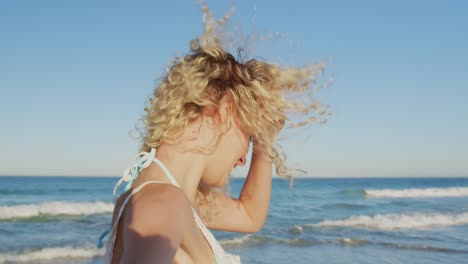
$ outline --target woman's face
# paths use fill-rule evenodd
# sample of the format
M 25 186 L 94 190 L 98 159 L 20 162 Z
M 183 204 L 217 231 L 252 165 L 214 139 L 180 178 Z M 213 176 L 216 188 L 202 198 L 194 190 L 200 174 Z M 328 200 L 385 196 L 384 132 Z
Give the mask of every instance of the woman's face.
M 203 183 L 211 186 L 220 187 L 224 186 L 227 182 L 229 176 L 233 168 L 245 165 L 250 142 L 250 135 L 245 132 L 241 127 L 239 120 L 235 118 L 232 118 L 230 128 L 221 138 L 216 150 L 211 154 L 211 158 L 209 163 L 202 178 Z

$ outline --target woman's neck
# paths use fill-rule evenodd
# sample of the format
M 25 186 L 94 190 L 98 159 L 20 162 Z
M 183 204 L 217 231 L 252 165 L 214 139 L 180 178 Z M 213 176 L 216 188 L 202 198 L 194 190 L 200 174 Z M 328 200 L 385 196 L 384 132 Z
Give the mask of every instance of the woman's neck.
M 192 204 L 195 205 L 196 192 L 204 170 L 205 168 L 206 157 L 195 152 L 191 151 L 179 151 L 175 145 L 164 144 L 159 146 L 156 152 L 156 158 L 160 160 L 164 164 L 175 179 Z M 151 175 L 158 178 L 163 177 L 167 178 L 163 170 L 158 166 L 156 166 L 155 170 Z
M 185 129 L 181 137 L 188 140 L 183 140 L 176 144 L 162 143 L 157 149 L 156 154 L 156 158 L 160 160 L 168 169 L 193 205 L 196 206 L 195 200 L 197 191 L 200 181 L 211 155 L 206 155 L 193 150 L 211 145 L 216 133 L 213 126 L 214 120 L 210 117 L 200 117 L 189 124 Z M 156 177 L 160 179 L 161 177 L 168 178 L 159 166 L 155 166 L 155 170 L 150 177 Z

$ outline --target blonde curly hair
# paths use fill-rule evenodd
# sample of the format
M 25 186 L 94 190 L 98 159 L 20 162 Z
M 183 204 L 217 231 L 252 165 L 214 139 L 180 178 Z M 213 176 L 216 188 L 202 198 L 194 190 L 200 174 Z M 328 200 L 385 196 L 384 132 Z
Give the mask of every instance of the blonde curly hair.
M 148 151 L 159 146 L 164 142 L 179 143 L 183 132 L 191 121 L 203 116 L 205 108 L 218 109 L 222 97 L 229 97 L 233 114 L 238 118 L 245 131 L 254 137 L 256 146 L 258 146 L 272 159 L 276 169 L 276 174 L 282 177 L 292 178 L 285 163 L 286 156 L 277 141 L 276 135 L 283 127 L 290 128 L 301 127 L 316 121 L 323 123 L 327 118 L 327 108 L 313 98 L 314 94 L 313 89 L 316 82 L 317 75 L 322 73 L 325 67 L 325 63 L 318 63 L 311 66 L 298 68 L 290 67 L 283 68 L 273 63 L 252 59 L 244 62 L 242 49 L 238 50 L 238 60 L 223 47 L 220 30 L 232 14 L 233 9 L 218 21 L 214 21 L 213 16 L 204 2 L 201 3 L 204 16 L 204 30 L 202 35 L 190 42 L 191 51 L 187 56 L 175 58 L 167 73 L 156 87 L 153 97 L 149 99 L 149 105 L 145 107 L 144 126 L 142 133 L 143 142 L 140 151 Z M 198 202 L 210 191 L 200 185 L 197 197 Z M 217 138 L 220 138 L 229 127 L 224 127 Z

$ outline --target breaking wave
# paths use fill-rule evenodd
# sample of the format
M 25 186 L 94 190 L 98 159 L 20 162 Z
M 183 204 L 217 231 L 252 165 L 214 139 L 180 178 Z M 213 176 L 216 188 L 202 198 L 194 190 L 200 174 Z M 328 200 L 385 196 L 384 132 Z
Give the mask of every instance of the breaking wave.
M 286 244 L 295 247 L 311 246 L 329 244 L 339 245 L 347 247 L 377 246 L 381 246 L 399 250 L 404 250 L 427 251 L 433 252 L 456 253 L 460 253 L 467 254 L 468 250 L 456 249 L 449 248 L 435 247 L 425 245 L 405 244 L 387 242 L 345 237 L 337 239 L 320 240 L 300 239 L 283 239 L 249 234 L 239 237 L 220 241 L 223 247 L 228 248 L 240 248 L 273 243 L 280 244 Z
M 423 197 L 455 197 L 468 196 L 468 187 L 452 187 L 448 188 L 425 188 L 419 189 L 415 188 L 411 189 L 366 189 L 365 192 L 366 196 L 375 197 L 405 198 L 406 197 L 410 198 Z
M 112 203 L 98 201 L 96 202 L 49 202 L 34 204 L 30 204 L 6 206 L 0 206 L 0 220 L 26 219 L 41 216 L 49 216 L 68 215 L 72 216 L 79 215 L 90 215 L 97 214 L 112 213 L 114 206 Z
M 426 251 L 434 252 L 451 253 L 468 253 L 468 250 L 457 249 L 437 247 L 422 245 L 403 244 L 388 242 L 370 241 L 370 240 L 350 238 L 345 237 L 335 241 L 344 246 L 359 246 L 374 245 L 387 247 L 395 249 L 407 250 Z
M 46 248 L 38 250 L 32 251 L 21 252 L 11 253 L 0 253 L 0 263 L 19 262 L 29 263 L 33 263 L 37 261 L 54 259 L 61 258 L 90 258 L 102 256 L 104 255 L 104 249 L 84 248 L 62 247 L 55 248 Z
M 360 215 L 352 216 L 349 218 L 341 220 L 326 220 L 313 224 L 306 224 L 306 226 L 319 227 L 353 227 L 374 229 L 381 230 L 415 229 L 425 229 L 438 226 L 447 226 L 468 224 L 468 212 L 460 214 L 449 214 L 427 213 L 392 214 L 380 214 L 373 216 Z
M 0 194 L 3 195 L 46 195 L 52 193 L 69 193 L 84 192 L 85 190 L 86 189 L 74 188 L 70 188 L 52 189 L 48 190 L 42 189 L 25 189 L 5 188 L 0 188 Z

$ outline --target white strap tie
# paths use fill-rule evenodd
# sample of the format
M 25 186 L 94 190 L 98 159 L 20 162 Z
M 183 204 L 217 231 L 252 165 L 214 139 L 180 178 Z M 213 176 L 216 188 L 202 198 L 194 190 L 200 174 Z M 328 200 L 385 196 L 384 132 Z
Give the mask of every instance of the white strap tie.
M 133 182 L 138 176 L 141 171 L 149 166 L 152 162 L 155 156 L 156 149 L 152 147 L 150 152 L 142 152 L 138 153 L 136 157 L 131 166 L 124 171 L 123 175 L 116 184 L 113 191 L 114 203 L 117 199 L 116 195 L 118 187 L 124 182 L 127 182 L 124 191 L 128 191 L 130 188 Z

